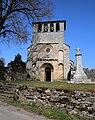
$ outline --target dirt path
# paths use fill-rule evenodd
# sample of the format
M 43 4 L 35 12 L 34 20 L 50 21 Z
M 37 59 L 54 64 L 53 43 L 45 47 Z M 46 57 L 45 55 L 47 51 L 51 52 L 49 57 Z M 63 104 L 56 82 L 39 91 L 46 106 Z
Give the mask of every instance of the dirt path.
M 0 103 L 0 120 L 50 120 L 42 116 L 36 115 L 38 114 L 28 112 L 20 108 L 17 108 L 13 106 L 9 105 L 7 105 L 7 104 L 2 102 L 1 100 Z

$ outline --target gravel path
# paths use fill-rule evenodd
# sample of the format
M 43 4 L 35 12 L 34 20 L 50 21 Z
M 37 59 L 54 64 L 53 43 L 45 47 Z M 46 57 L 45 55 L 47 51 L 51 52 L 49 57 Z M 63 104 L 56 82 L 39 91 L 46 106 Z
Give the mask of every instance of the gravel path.
M 7 104 L 0 101 L 0 120 L 51 120 L 49 119 L 48 119 L 42 116 L 36 115 L 38 114 L 28 112 L 20 108 L 17 108 L 13 106 L 9 105 L 7 105 Z

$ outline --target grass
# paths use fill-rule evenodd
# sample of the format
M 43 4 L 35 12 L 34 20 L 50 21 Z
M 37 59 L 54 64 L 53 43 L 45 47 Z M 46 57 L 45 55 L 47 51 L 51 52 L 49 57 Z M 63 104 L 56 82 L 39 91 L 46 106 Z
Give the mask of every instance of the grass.
M 72 84 L 65 82 L 48 82 L 34 81 L 30 80 L 32 81 L 28 80 L 21 80 L 23 81 L 18 80 L 13 83 L 15 83 L 22 84 L 28 86 L 36 87 L 49 88 L 54 88 L 59 89 L 70 90 L 75 91 L 73 90 L 80 91 L 88 91 L 95 92 L 95 84 Z
M 89 119 L 84 117 L 78 116 L 80 115 L 76 115 L 74 116 L 69 114 L 64 111 L 60 110 L 56 108 L 50 107 L 38 106 L 35 104 L 27 104 L 20 101 L 16 101 L 8 99 L 6 99 L 5 102 L 7 102 L 7 103 L 15 106 L 18 107 L 22 108 L 30 112 L 32 112 L 36 113 L 40 115 L 44 115 L 46 117 L 50 119 L 59 120 L 91 120 Z

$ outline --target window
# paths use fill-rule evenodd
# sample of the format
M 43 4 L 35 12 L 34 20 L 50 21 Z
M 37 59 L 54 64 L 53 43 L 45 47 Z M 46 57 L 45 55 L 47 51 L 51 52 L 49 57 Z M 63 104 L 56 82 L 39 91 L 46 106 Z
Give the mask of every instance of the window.
M 50 52 L 50 48 L 46 48 L 46 52 L 49 53 Z
M 59 31 L 60 31 L 60 24 L 58 23 L 56 23 L 56 32 Z
M 52 22 L 50 25 L 50 32 L 53 32 L 54 30 L 54 26 Z
M 42 30 L 42 25 L 40 24 L 38 24 L 38 32 L 41 32 Z
M 44 24 L 44 32 L 48 32 L 48 24 Z

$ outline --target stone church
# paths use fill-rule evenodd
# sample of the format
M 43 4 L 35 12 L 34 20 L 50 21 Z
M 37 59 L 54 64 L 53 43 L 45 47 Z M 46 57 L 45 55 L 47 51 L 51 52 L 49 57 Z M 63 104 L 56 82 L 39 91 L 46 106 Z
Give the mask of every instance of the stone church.
M 51 21 L 39 22 L 35 22 L 31 23 L 33 24 L 32 43 L 33 44 L 29 47 L 28 48 L 27 69 L 32 78 L 40 79 L 42 81 L 61 81 L 65 79 L 68 79 L 68 74 L 69 76 L 70 69 L 73 64 L 73 63 L 70 59 L 70 46 L 65 43 L 64 40 L 64 35 L 66 28 L 66 21 L 64 20 L 60 20 L 62 21 Z

